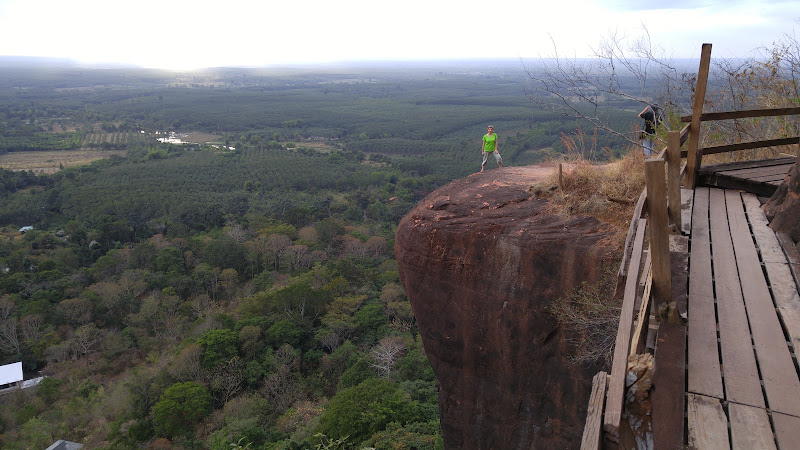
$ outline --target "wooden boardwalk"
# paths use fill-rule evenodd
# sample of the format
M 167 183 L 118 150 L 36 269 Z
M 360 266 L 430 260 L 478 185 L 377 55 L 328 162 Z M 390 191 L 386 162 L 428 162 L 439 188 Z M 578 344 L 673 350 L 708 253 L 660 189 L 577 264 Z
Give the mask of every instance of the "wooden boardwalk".
M 705 165 L 697 170 L 697 181 L 699 185 L 718 187 L 728 189 L 737 189 L 767 197 L 771 196 L 783 180 L 796 161 L 795 157 L 785 157 L 767 160 L 745 161 L 721 164 Z
M 679 131 L 667 131 L 666 148 L 645 162 L 647 186 L 639 197 L 630 226 L 618 280 L 621 311 L 610 374 L 601 371 L 594 379 L 581 448 L 730 449 L 800 449 L 800 369 L 796 352 L 800 349 L 800 252 L 788 236 L 778 235 L 770 229 L 760 201 L 772 195 L 798 160 L 793 157 L 702 166 L 702 156 L 762 148 L 776 148 L 794 154 L 800 135 L 699 148 L 702 122 L 800 115 L 800 107 L 703 112 L 712 45 L 703 43 L 691 116 L 680 118 L 689 124 Z M 686 156 L 686 165 L 681 170 L 681 158 Z
M 753 194 L 698 186 L 695 190 L 691 219 L 691 250 L 689 268 L 686 399 L 689 446 L 697 448 L 792 448 L 800 447 L 800 379 L 794 350 L 800 346 L 800 296 L 787 259 L 774 232 L 769 227 L 758 200 Z

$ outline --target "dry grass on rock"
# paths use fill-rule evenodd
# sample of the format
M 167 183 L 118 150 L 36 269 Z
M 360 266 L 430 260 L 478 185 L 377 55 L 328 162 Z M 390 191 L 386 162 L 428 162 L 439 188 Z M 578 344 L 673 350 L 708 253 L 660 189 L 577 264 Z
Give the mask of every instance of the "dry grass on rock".
M 561 187 L 559 187 L 559 178 L 557 170 L 544 182 L 531 186 L 531 190 L 535 195 L 549 199 L 554 213 L 568 216 L 589 215 L 616 226 L 623 242 L 637 200 L 645 185 L 644 158 L 640 152 L 632 151 L 622 159 L 605 165 L 594 165 L 584 160 L 564 164 Z

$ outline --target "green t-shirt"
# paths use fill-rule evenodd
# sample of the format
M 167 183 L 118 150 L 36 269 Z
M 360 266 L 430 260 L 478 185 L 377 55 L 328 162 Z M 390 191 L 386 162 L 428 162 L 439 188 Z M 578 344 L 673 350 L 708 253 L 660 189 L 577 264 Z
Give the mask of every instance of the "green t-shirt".
M 493 152 L 496 150 L 497 134 L 493 133 L 492 135 L 487 134 L 483 136 L 484 148 L 484 152 Z

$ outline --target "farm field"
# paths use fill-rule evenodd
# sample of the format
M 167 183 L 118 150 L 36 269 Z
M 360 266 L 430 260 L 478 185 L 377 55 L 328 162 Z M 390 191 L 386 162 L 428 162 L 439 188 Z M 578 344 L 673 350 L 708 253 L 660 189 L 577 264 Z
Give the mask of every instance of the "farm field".
M 23 170 L 49 174 L 57 172 L 62 167 L 70 167 L 84 165 L 96 160 L 110 157 L 114 155 L 121 156 L 125 156 L 126 150 L 64 150 L 62 151 L 42 151 L 12 152 L 0 155 L 0 168 L 16 171 Z

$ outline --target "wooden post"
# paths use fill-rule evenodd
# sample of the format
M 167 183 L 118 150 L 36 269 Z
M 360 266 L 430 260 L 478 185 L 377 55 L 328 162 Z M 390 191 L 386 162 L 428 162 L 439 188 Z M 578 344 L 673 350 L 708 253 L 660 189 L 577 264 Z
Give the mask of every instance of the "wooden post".
M 658 159 L 650 159 L 645 162 L 646 182 L 648 197 L 648 206 L 650 229 L 650 247 L 653 275 L 653 284 L 652 288 L 653 302 L 656 306 L 671 302 L 671 280 L 669 246 L 669 235 L 667 214 L 666 190 L 664 181 L 665 167 L 665 161 Z
M 681 182 L 680 177 L 680 131 L 669 131 L 667 138 L 667 154 L 666 152 L 667 164 L 668 195 L 669 213 L 675 232 L 680 233 L 681 227 L 681 197 L 680 186 Z
M 711 44 L 703 44 L 702 46 L 700 63 L 694 100 L 689 138 L 686 175 L 686 179 L 684 184 L 687 189 L 691 189 L 695 188 L 696 172 L 700 168 L 701 161 L 701 156 L 698 147 L 699 143 L 700 119 L 702 112 L 710 64 Z
M 558 182 L 559 188 L 563 193 L 563 172 L 562 163 L 559 163 Z

